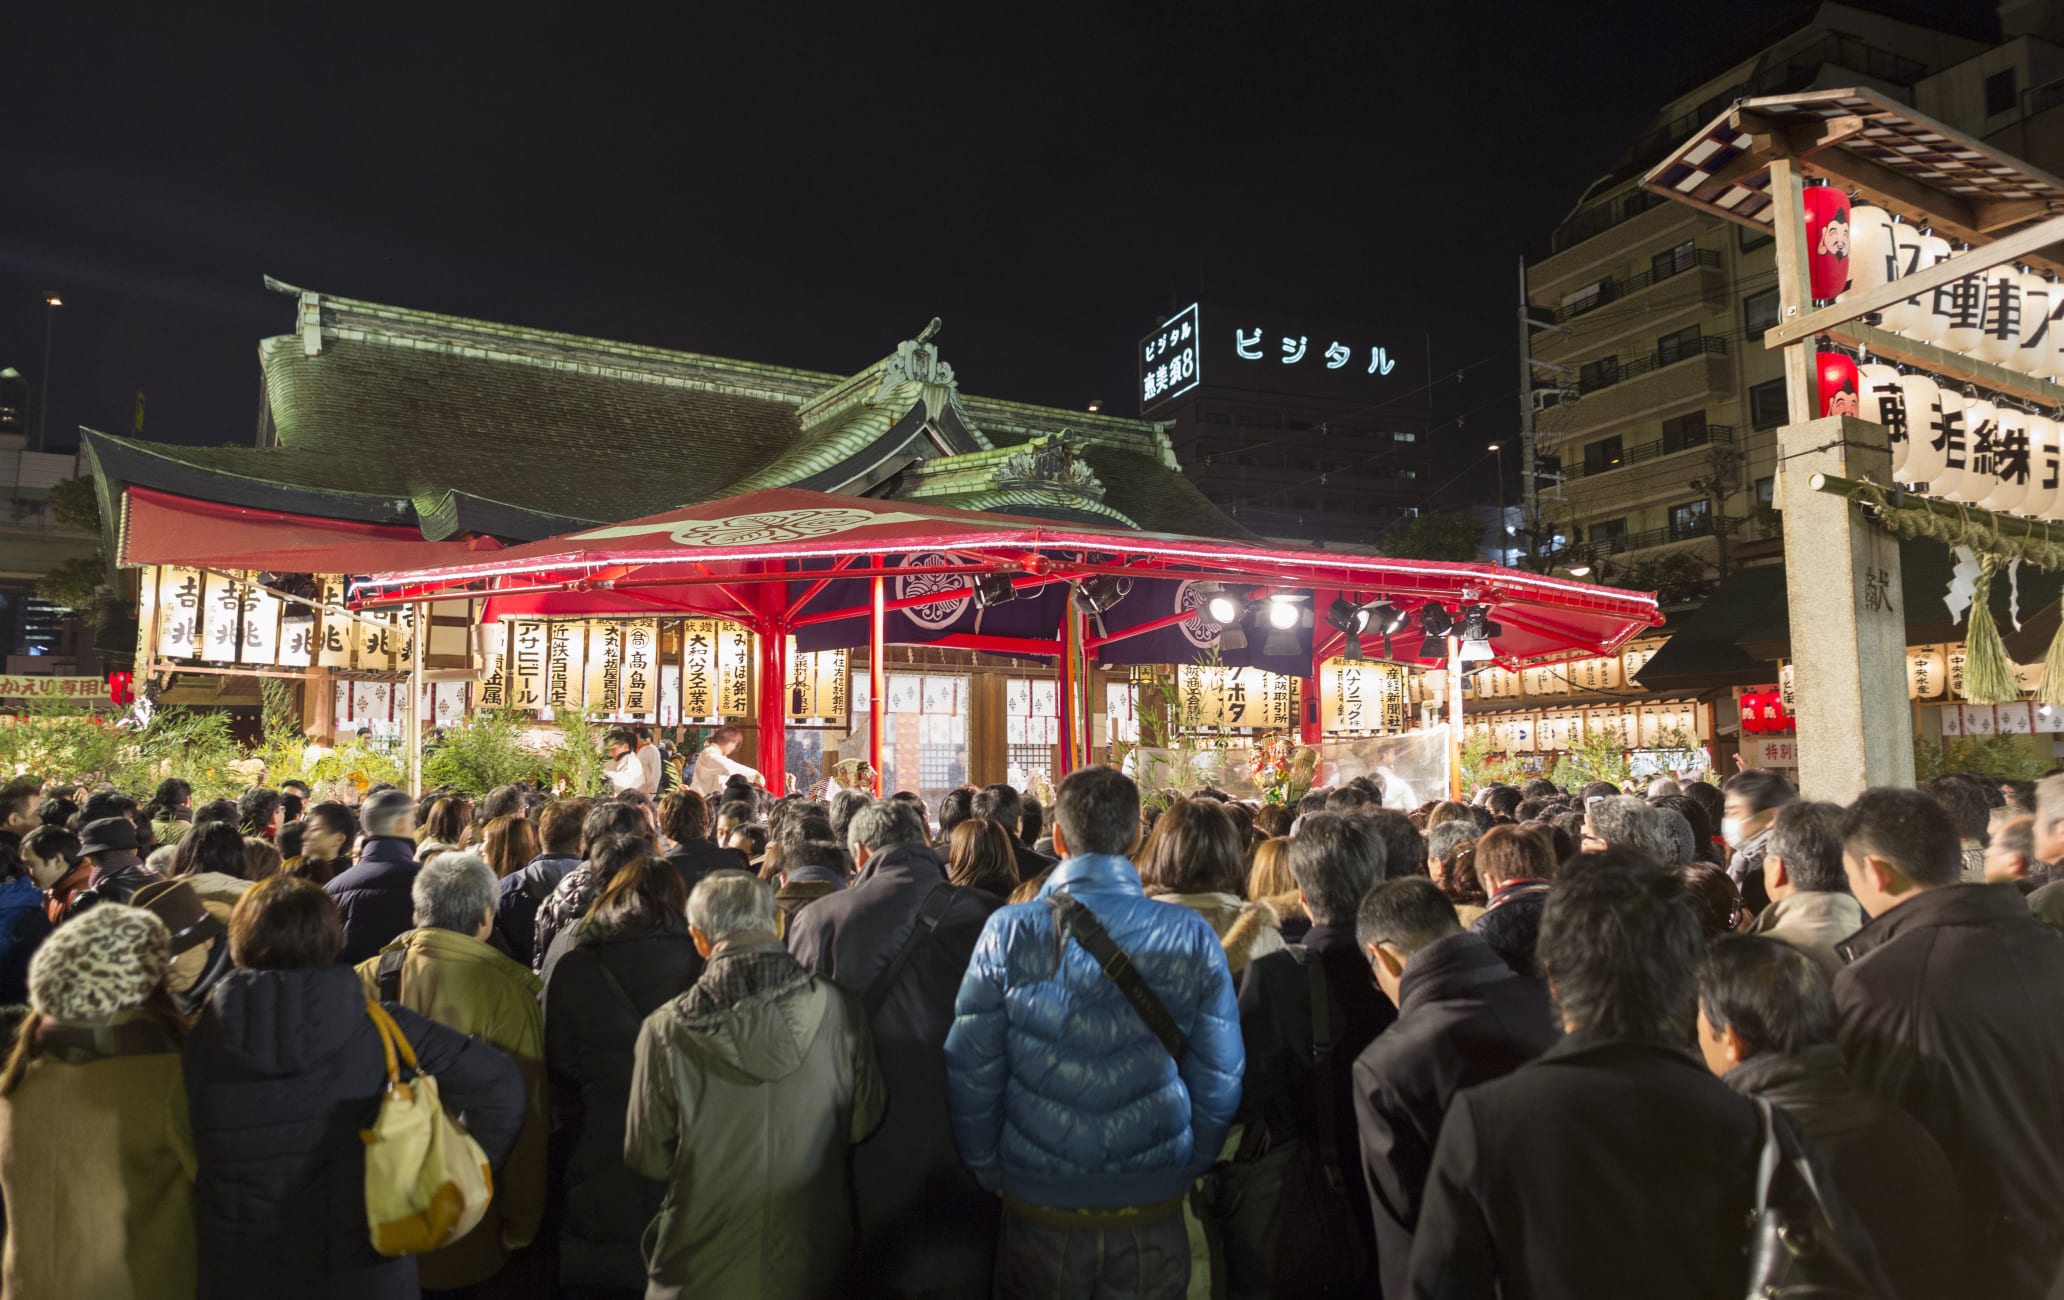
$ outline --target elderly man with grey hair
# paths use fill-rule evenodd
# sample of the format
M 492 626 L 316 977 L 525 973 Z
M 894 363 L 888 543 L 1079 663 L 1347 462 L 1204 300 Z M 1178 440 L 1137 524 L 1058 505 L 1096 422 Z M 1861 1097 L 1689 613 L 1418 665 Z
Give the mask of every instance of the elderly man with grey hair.
M 364 835 L 355 864 L 323 885 L 342 915 L 345 938 L 342 960 L 355 965 L 375 955 L 411 926 L 412 904 L 411 889 L 418 870 L 414 835 L 416 803 L 405 791 L 389 789 L 370 797 L 360 809 Z
M 788 931 L 788 946 L 802 964 L 862 999 L 888 1089 L 896 1101 L 879 1133 L 855 1151 L 854 1174 L 859 1217 L 859 1249 L 855 1275 L 883 1294 L 987 1294 L 1001 1209 L 962 1165 L 949 1127 L 939 1122 L 947 1109 L 945 1043 L 962 977 L 990 914 L 1001 905 L 990 893 L 948 885 L 945 865 L 929 845 L 922 813 L 904 801 L 873 801 L 852 816 L 845 834 L 858 873 L 852 886 L 819 899 L 795 914 Z
M 455 1243 L 419 1258 L 419 1273 L 425 1290 L 470 1289 L 497 1275 L 511 1253 L 531 1243 L 545 1206 L 547 1131 L 544 1090 L 544 1038 L 539 996 L 542 985 L 529 969 L 491 946 L 499 881 L 478 853 L 456 851 L 440 855 L 414 873 L 411 890 L 415 928 L 393 940 L 376 956 L 356 965 L 368 997 L 399 1005 L 502 1050 L 517 1064 L 527 1086 L 524 1126 L 505 1166 L 496 1173 L 493 1204 L 479 1226 Z
M 1608 847 L 1622 848 L 1638 853 L 1659 867 L 1672 868 L 1683 864 L 1678 836 L 1661 810 L 1653 808 L 1638 797 L 1619 795 L 1601 798 L 1588 803 L 1585 811 L 1584 850 L 1593 851 Z
M 826 1296 L 846 1277 L 855 1209 L 848 1152 L 880 1123 L 887 1099 L 859 997 L 799 965 L 776 936 L 772 885 L 741 871 L 717 871 L 697 884 L 687 904 L 691 935 L 709 962 L 694 986 L 647 1017 L 638 1037 L 626 1126 L 625 1161 L 634 1171 L 666 1184 L 665 1205 L 647 1236 L 648 1296 Z

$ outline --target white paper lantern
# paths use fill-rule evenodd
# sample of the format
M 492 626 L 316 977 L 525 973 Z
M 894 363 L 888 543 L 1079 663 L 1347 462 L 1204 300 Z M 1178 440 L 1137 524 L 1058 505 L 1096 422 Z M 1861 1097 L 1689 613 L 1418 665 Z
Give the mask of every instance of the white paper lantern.
M 1987 498 L 1999 485 L 1993 470 L 1994 452 L 1998 430 L 1998 408 L 1991 401 L 1980 398 L 1967 398 L 1963 410 L 1963 452 L 1964 472 L 1945 484 L 1935 495 L 1969 504 L 1977 504 Z M 1947 452 L 1951 463 L 1944 473 L 1945 479 L 1955 473 L 1956 450 L 1953 441 Z
M 1941 389 L 1932 378 L 1924 374 L 1901 374 L 1897 381 L 1904 394 L 1908 431 L 1905 456 L 1900 458 L 1895 445 L 1895 481 L 1908 484 L 1929 482 L 1929 474 L 1941 471 L 1943 458 L 1941 452 L 1930 447 L 1931 425 L 1940 415 Z
M 1930 495 L 1948 500 L 1967 501 L 1973 499 L 1965 494 L 1973 477 L 1973 430 L 1981 418 L 1985 421 L 1988 438 L 1993 410 L 1992 403 L 1968 397 L 1948 386 L 1941 386 L 1939 399 L 1940 419 L 1932 422 L 1926 434 L 1930 450 L 1937 439 L 1943 443 L 1940 453 L 1943 463 L 1929 482 Z
M 2054 419 L 2040 415 L 2029 415 L 2026 420 L 2030 443 L 2030 471 L 2027 489 L 2016 508 L 2017 513 L 2031 517 L 2046 517 L 2058 501 L 2060 486 L 2064 486 L 2064 446 L 2060 446 L 2060 436 L 2064 436 L 2064 431 Z
M 1885 426 L 1890 443 L 1895 472 L 1902 466 L 1907 455 L 1907 421 L 1905 413 L 1905 393 L 1899 382 L 1899 374 L 1894 367 L 1880 363 L 1868 363 L 1858 367 L 1860 392 L 1859 410 L 1860 418 Z
M 1938 341 L 1950 350 L 1968 356 L 1978 356 L 1987 339 L 1983 325 L 1986 287 L 1986 272 L 1977 268 L 1977 258 L 1969 258 L 1973 270 L 1930 293 L 1931 327 L 1939 331 Z M 1951 260 L 1968 255 L 1966 250 L 1952 256 Z
M 2027 428 L 2028 413 L 2006 406 L 1999 406 L 1996 411 L 1993 441 L 1992 474 L 1995 486 L 1976 503 L 1990 511 L 2010 511 L 2015 509 L 2027 494 L 2033 462 Z
M 1918 304 L 1920 314 L 1913 335 L 1925 341 L 1948 347 L 1949 330 L 1953 317 L 1953 296 L 1948 285 L 1924 291 L 1908 302 Z M 1951 259 L 1952 251 L 1949 242 L 1940 236 L 1922 234 L 1919 238 L 1918 262 L 1914 264 L 1914 270 L 1924 270 Z M 1901 263 L 1903 271 L 1911 263 L 1903 251 Z
M 1905 276 L 1921 268 L 1925 237 L 1918 226 L 1895 222 L 1893 229 L 1894 254 L 1899 276 Z M 1918 337 L 1925 317 L 1925 305 L 1923 296 L 1901 300 L 1887 307 L 1882 314 L 1883 327 L 1911 337 Z
M 2010 365 L 2017 355 L 2022 335 L 2020 328 L 2024 306 L 2021 296 L 2022 273 L 2010 263 L 1989 268 L 1979 277 L 1983 316 L 1982 336 L 1975 353 L 1979 358 L 2000 365 Z
M 2050 336 L 2048 319 L 2054 287 L 2046 278 L 2022 271 L 2019 277 L 2021 296 L 2020 341 L 2011 358 L 2005 362 L 2010 368 L 2033 376 L 2046 377 L 2051 374 L 2057 353 Z
M 1851 207 L 1849 274 L 1847 286 L 1835 301 L 1840 302 L 1886 284 L 1898 276 L 1894 221 L 1885 209 L 1853 200 Z

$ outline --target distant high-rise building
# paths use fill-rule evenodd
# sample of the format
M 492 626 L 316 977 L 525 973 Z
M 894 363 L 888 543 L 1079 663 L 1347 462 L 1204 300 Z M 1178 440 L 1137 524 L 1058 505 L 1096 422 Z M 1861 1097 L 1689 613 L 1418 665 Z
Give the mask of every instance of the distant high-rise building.
M 1141 413 L 1165 424 L 1183 472 L 1205 495 L 1258 535 L 1303 541 L 1374 544 L 1384 530 L 1422 504 L 1429 489 L 1427 366 L 1421 337 L 1375 327 L 1202 303 L 1186 307 L 1155 327 L 1139 345 Z
M 28 383 L 17 369 L 11 366 L 0 370 L 0 438 L 19 436 L 32 440 L 33 426 L 31 415 L 31 391 Z

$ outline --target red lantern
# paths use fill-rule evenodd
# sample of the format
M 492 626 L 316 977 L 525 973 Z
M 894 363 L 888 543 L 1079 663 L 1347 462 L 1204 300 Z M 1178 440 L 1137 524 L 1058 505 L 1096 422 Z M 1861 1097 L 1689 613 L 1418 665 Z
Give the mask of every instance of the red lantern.
M 1805 239 L 1809 260 L 1811 294 L 1814 299 L 1832 299 L 1844 289 L 1849 278 L 1850 208 L 1847 196 L 1834 186 L 1811 186 L 1804 191 Z
M 1763 697 L 1762 692 L 1752 691 L 1744 691 L 1740 697 L 1739 703 L 1741 728 L 1744 732 L 1759 733 L 1764 730 L 1761 702 Z
M 1783 708 L 1781 692 L 1771 691 L 1761 695 L 1763 731 L 1776 733 L 1788 730 L 1790 721 Z
M 1816 408 L 1819 416 L 1844 415 L 1855 417 L 1860 414 L 1860 398 L 1861 380 L 1855 362 L 1847 355 L 1837 352 L 1819 352 L 1816 361 L 1817 401 Z
M 117 705 L 126 705 L 132 703 L 134 698 L 131 688 L 134 674 L 130 671 L 123 669 L 111 669 L 106 674 L 106 681 L 109 695 L 112 702 Z

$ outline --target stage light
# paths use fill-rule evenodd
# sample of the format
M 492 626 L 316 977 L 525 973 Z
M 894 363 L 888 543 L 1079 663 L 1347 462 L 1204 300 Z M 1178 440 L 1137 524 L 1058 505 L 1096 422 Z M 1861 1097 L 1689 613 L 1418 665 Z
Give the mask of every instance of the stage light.
M 1370 621 L 1368 608 L 1359 607 L 1344 599 L 1336 598 L 1329 606 L 1327 618 L 1329 625 L 1344 634 L 1343 658 L 1352 662 L 1362 661 L 1365 656 L 1360 634 Z
M 978 608 L 985 608 L 1015 600 L 1018 594 L 1011 575 L 1006 573 L 993 573 L 977 576 L 974 581 L 975 602 Z
M 1429 638 L 1446 637 L 1454 627 L 1454 620 L 1448 610 L 1438 602 L 1429 602 L 1419 609 L 1419 619 L 1422 632 Z
M 1478 604 L 1461 607 L 1460 636 L 1467 642 L 1486 642 L 1502 634 L 1502 626 L 1489 620 L 1489 609 L 1487 605 Z
M 1270 598 L 1267 611 L 1267 620 L 1271 628 L 1280 631 L 1295 630 L 1301 619 L 1302 612 L 1294 602 L 1294 598 L 1278 594 Z
M 1409 621 L 1409 612 L 1389 601 L 1378 601 L 1364 608 L 1374 630 L 1387 637 L 1403 630 Z

